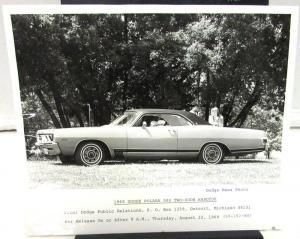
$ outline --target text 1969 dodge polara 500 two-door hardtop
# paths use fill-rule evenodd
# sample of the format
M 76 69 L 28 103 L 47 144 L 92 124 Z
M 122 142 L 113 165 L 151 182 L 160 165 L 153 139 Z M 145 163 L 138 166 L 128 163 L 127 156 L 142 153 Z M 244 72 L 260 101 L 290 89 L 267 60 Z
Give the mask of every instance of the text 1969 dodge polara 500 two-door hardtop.
M 41 149 L 43 153 L 50 155 L 59 155 L 62 163 L 71 163 L 73 160 L 79 164 L 89 165 L 97 165 L 104 161 L 116 158 L 129 159 L 176 159 L 189 160 L 194 159 L 207 164 L 218 164 L 227 156 L 236 154 L 237 155 L 264 151 L 267 143 L 267 138 L 264 131 L 248 129 L 220 127 L 216 127 L 211 125 L 194 114 L 185 111 L 161 109 L 139 109 L 135 110 L 128 110 L 121 116 L 114 120 L 111 124 L 100 127 L 90 127 L 40 130 L 37 133 L 37 144 Z

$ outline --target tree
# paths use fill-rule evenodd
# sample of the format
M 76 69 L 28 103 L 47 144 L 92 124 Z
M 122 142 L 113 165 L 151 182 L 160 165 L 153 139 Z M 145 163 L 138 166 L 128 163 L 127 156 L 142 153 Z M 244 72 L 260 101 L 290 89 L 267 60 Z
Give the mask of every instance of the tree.
M 26 99 L 27 95 L 33 92 L 38 96 L 41 102 L 51 118 L 55 127 L 69 127 L 70 125 L 64 111 L 63 99 L 61 96 L 62 87 L 58 81 L 64 77 L 64 59 L 60 56 L 59 42 L 55 34 L 53 34 L 57 29 L 50 23 L 53 21 L 53 17 L 49 16 L 25 15 L 20 18 L 14 16 L 12 17 L 16 50 L 17 61 L 21 88 L 22 88 L 21 95 L 22 100 Z M 46 99 L 49 91 L 52 95 L 53 100 L 51 103 Z M 52 109 L 55 104 L 56 110 Z
M 225 125 L 237 127 L 250 126 L 249 120 L 260 122 L 253 115 L 254 110 L 261 109 L 267 112 L 276 112 L 280 116 L 283 111 L 288 53 L 290 15 L 228 14 L 96 14 L 84 15 L 68 14 L 64 15 L 56 14 L 54 15 L 14 15 L 12 19 L 22 99 L 24 112 L 33 109 L 33 100 L 39 99 L 35 107 L 42 107 L 37 120 L 46 122 L 48 126 L 57 128 L 86 125 L 89 117 L 87 103 L 91 106 L 94 125 L 108 124 L 115 116 L 130 108 L 164 108 L 187 109 L 195 104 L 203 106 L 204 117 L 208 119 L 210 109 L 215 106 L 221 107 Z M 35 131 L 29 125 L 25 125 L 28 131 Z M 47 126 L 38 124 L 36 129 Z
M 274 16 L 264 15 L 221 15 L 209 16 L 205 15 L 200 17 L 199 21 L 189 24 L 181 34 L 181 38 L 185 41 L 187 50 L 185 57 L 187 65 L 195 75 L 194 79 L 197 83 L 194 91 L 203 102 L 202 106 L 205 107 L 205 118 L 208 119 L 209 108 L 216 106 L 218 107 L 222 106 L 222 113 L 224 116 L 225 125 L 241 127 L 244 123 L 253 106 L 258 104 L 263 94 L 274 96 L 274 91 L 282 99 L 285 86 L 281 83 L 286 81 L 287 52 L 278 49 L 288 49 L 288 42 L 289 16 L 285 15 L 278 15 Z M 278 77 L 274 78 L 275 73 Z

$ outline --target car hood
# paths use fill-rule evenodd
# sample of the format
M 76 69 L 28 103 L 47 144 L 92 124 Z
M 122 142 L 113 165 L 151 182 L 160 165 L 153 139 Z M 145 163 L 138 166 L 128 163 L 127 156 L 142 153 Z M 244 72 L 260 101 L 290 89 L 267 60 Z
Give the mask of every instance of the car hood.
M 105 125 L 104 126 L 94 127 L 78 127 L 68 128 L 50 129 L 45 129 L 39 130 L 38 129 L 37 134 L 54 134 L 55 136 L 66 135 L 74 134 L 74 133 L 78 135 L 78 134 L 83 133 L 90 132 L 101 131 L 107 128 L 107 127 L 111 127 L 113 126 Z

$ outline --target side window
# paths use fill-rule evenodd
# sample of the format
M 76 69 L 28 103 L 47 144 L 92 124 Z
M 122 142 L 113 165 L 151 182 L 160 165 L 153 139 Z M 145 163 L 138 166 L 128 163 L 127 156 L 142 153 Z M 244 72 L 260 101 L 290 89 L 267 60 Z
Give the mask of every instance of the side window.
M 168 121 L 167 123 L 160 115 L 152 114 L 154 115 L 148 114 L 143 116 L 139 119 L 139 120 L 135 125 L 135 127 L 141 127 L 144 121 L 145 123 L 146 121 L 147 127 L 151 127 L 162 126 L 168 125 Z
M 184 126 L 193 125 L 190 122 L 183 117 L 179 115 L 167 114 L 162 114 L 161 117 L 162 117 L 164 121 L 168 122 L 168 125 L 173 126 Z
M 179 115 L 167 114 L 149 114 L 142 116 L 134 126 L 137 127 L 142 127 L 143 122 L 146 122 L 147 126 L 148 127 L 167 126 L 185 126 L 192 125 L 190 122 L 183 117 Z
M 154 127 L 158 126 L 162 123 L 163 119 L 157 115 L 152 114 L 154 115 L 152 115 L 149 114 L 142 116 L 139 120 L 135 125 L 137 127 L 141 127 L 143 124 L 143 122 L 146 122 L 148 128 L 149 127 Z

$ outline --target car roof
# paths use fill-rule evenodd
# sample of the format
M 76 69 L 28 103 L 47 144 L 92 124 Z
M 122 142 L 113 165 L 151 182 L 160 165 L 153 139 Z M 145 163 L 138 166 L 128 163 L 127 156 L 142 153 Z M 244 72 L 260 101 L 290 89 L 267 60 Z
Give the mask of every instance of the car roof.
M 132 109 L 125 111 L 128 112 L 138 112 L 143 114 L 148 113 L 154 114 L 154 113 L 158 114 L 165 113 L 172 114 L 176 114 L 181 115 L 187 118 L 195 124 L 198 125 L 210 125 L 209 123 L 193 113 L 184 110 L 166 109 L 156 109 L 152 108 L 148 109 L 147 108 L 145 108 L 140 109 Z
M 132 111 L 146 113 L 176 113 L 187 112 L 183 110 L 166 109 L 156 108 L 142 108 L 138 109 L 131 109 L 126 111 Z

